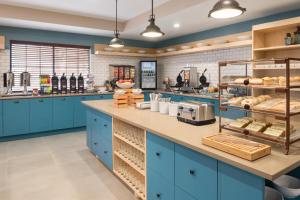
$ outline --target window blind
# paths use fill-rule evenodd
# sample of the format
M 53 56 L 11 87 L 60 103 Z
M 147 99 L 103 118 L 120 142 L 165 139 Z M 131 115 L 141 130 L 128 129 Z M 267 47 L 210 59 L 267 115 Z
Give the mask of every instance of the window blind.
M 31 84 L 28 88 L 30 91 L 34 88 L 40 89 L 40 75 L 49 75 L 52 77 L 54 72 L 60 77 L 64 72 L 68 78 L 74 73 L 77 78 L 81 72 L 86 81 L 86 79 L 90 69 L 90 48 L 81 46 L 75 46 L 56 44 L 39 43 L 29 42 L 15 41 L 11 41 L 11 60 L 10 58 L 11 66 L 11 70 L 15 75 L 15 86 L 13 87 L 13 91 L 22 91 L 24 86 L 20 86 L 20 76 L 22 72 L 26 71 L 31 74 Z

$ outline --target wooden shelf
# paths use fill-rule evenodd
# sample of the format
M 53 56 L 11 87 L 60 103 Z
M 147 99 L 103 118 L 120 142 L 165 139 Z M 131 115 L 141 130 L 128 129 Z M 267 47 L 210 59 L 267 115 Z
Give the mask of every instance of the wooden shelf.
M 134 191 L 135 195 L 137 195 L 140 199 L 145 200 L 146 200 L 145 194 L 141 194 L 138 190 L 136 190 L 132 184 L 127 180 L 126 179 L 125 177 L 120 174 L 120 173 L 115 170 L 113 170 L 116 175 L 127 185 Z
M 288 89 L 287 88 L 286 86 L 270 85 L 271 86 L 265 85 L 250 85 L 238 84 L 232 83 L 230 84 L 221 84 L 220 87 L 224 89 L 229 87 L 240 88 L 258 89 L 269 90 L 274 90 L 283 91 L 284 94 L 284 90 Z M 292 85 L 291 84 L 290 89 L 299 89 L 300 87 L 300 85 Z
M 131 146 L 143 153 L 145 153 L 145 150 L 132 142 L 119 135 L 114 133 L 114 137 L 115 137 Z
M 140 169 L 138 166 L 128 159 L 126 158 L 118 152 L 116 151 L 114 151 L 114 154 L 118 157 L 125 162 L 135 170 L 142 175 L 145 176 L 145 170 Z
M 253 68 L 253 70 L 286 70 L 286 68 L 282 67 L 269 67 L 263 68 L 255 66 L 257 67 Z M 290 70 L 300 70 L 300 67 L 290 67 Z
M 286 46 L 286 45 L 281 46 L 267 47 L 261 48 L 257 48 L 253 49 L 254 52 L 265 51 L 270 51 L 283 50 L 296 49 L 300 49 L 300 44 L 295 44 L 297 45 L 290 45 Z

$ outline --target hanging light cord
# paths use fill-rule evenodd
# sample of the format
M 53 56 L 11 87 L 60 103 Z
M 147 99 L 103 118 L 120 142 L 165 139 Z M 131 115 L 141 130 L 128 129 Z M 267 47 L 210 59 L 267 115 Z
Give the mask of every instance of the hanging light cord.
M 117 36 L 118 32 L 118 13 L 117 15 L 118 11 L 118 0 L 116 0 L 116 28 L 115 33 Z

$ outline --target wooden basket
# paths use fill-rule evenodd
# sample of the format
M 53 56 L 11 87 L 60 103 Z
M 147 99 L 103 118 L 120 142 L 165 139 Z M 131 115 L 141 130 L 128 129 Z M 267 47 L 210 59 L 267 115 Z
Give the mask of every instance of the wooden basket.
M 271 153 L 271 146 L 267 145 L 261 143 L 255 142 L 241 138 L 228 134 L 218 134 L 214 135 L 202 138 L 202 142 L 203 144 L 217 149 L 228 153 L 242 158 L 251 161 L 253 161 L 268 155 Z
M 127 107 L 128 105 L 128 95 L 126 94 L 121 94 L 123 95 L 118 94 L 114 94 L 113 96 L 114 102 L 114 106 L 119 108 L 123 107 Z

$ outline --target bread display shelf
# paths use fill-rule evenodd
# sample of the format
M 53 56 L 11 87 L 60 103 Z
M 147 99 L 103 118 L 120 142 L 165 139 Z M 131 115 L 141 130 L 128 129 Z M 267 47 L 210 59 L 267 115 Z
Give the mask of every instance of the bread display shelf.
M 290 144 L 300 140 L 300 137 L 291 137 L 291 117 L 293 117 L 300 114 L 299 106 L 295 104 L 295 101 L 292 101 L 292 95 L 297 98 L 298 93 L 300 86 L 298 79 L 300 77 L 296 77 L 297 73 L 291 73 L 291 69 L 292 63 L 299 65 L 300 58 L 285 58 L 283 59 L 268 59 L 231 61 L 219 62 L 219 107 L 220 111 L 237 110 L 245 111 L 246 116 L 253 113 L 252 117 L 270 115 L 275 117 L 275 120 L 281 120 L 285 121 L 285 134 L 284 138 L 277 138 L 263 133 L 250 131 L 243 129 L 232 128 L 222 124 L 222 114 L 219 115 L 219 129 L 221 133 L 223 129 L 239 133 L 244 134 L 280 144 L 284 147 L 284 154 L 289 154 Z M 246 92 L 246 96 L 252 95 L 252 97 L 264 94 L 270 94 L 270 90 L 275 93 L 275 96 L 282 97 L 276 93 L 284 93 L 284 97 L 283 101 L 273 106 L 260 105 L 260 107 L 267 107 L 263 109 L 256 109 L 255 103 L 253 108 L 249 107 L 230 106 L 224 104 L 221 100 L 222 91 L 231 88 L 247 88 Z M 244 67 L 245 71 L 243 78 L 239 78 L 232 83 L 232 81 L 225 83 L 222 82 L 222 70 L 231 66 L 235 66 Z M 248 72 L 250 64 L 254 68 L 257 66 L 280 66 L 284 66 L 285 71 L 279 71 L 284 74 L 280 76 L 274 76 L 272 70 L 264 71 L 264 78 L 262 78 L 261 74 L 253 73 L 253 78 L 249 78 Z
M 286 120 L 286 113 L 284 112 L 278 112 L 270 110 L 264 109 L 266 110 L 252 109 L 246 109 L 242 107 L 236 106 L 232 106 L 224 104 L 222 104 L 220 108 L 221 111 L 234 110 L 238 110 L 247 112 L 254 113 L 262 114 L 271 115 L 275 117 L 278 117 L 279 119 Z M 300 115 L 300 110 L 296 110 L 298 111 L 292 111 L 290 112 L 290 116 Z

